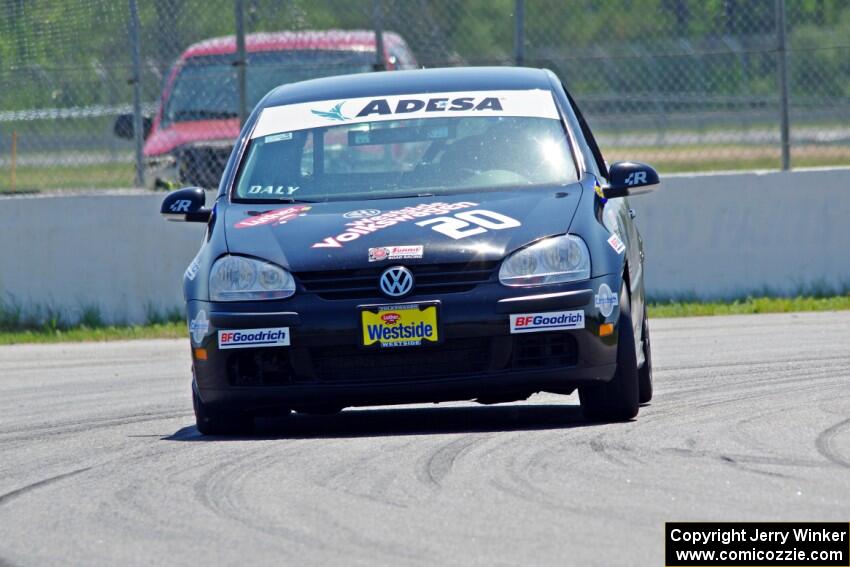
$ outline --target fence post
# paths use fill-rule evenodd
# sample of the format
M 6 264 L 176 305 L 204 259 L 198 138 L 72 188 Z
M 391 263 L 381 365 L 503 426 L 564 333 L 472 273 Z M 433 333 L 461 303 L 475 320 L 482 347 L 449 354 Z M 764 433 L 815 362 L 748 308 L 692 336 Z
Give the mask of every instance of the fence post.
M 784 172 L 791 169 L 790 145 L 789 90 L 788 76 L 786 14 L 786 0 L 775 0 L 777 37 L 778 43 L 777 57 L 778 57 L 780 112 L 781 144 L 781 167 Z
M 373 24 L 375 36 L 375 62 L 373 66 L 375 71 L 382 71 L 386 69 L 384 53 L 383 28 L 383 14 L 381 0 L 373 0 Z
M 237 59 L 234 64 L 237 68 L 239 106 L 238 110 L 240 127 L 244 124 L 247 118 L 247 111 L 246 72 L 247 63 L 245 43 L 244 14 L 243 0 L 235 0 L 235 14 L 236 36 Z
M 16 178 L 17 156 L 17 134 L 16 130 L 13 130 L 12 135 L 11 158 L 11 177 L 10 181 L 11 191 L 14 192 L 16 191 Z
M 142 188 L 145 184 L 144 173 L 143 150 L 144 135 L 141 102 L 141 65 L 139 23 L 137 4 L 136 0 L 129 0 L 129 10 L 130 14 L 129 31 L 131 45 L 132 67 L 132 74 L 130 82 L 133 86 L 133 120 L 135 152 L 135 185 Z
M 524 47 L 525 37 L 525 4 L 524 0 L 515 0 L 514 21 L 514 53 L 515 65 L 520 66 L 525 65 L 525 51 Z

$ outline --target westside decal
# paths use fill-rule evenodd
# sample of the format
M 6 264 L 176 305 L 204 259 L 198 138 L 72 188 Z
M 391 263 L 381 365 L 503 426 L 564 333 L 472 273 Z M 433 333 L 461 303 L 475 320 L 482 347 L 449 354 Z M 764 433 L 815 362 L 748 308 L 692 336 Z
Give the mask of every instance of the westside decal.
M 289 327 L 281 327 L 279 328 L 270 328 L 239 330 L 230 330 L 218 331 L 219 349 L 246 348 L 275 347 L 280 346 L 290 346 Z
M 368 252 L 368 258 L 369 262 L 404 259 L 422 259 L 424 251 L 424 246 L 419 245 L 415 246 L 395 246 L 370 248 Z
M 245 219 L 234 225 L 235 228 L 247 228 L 271 224 L 283 224 L 299 216 L 303 216 L 312 207 L 308 206 L 293 206 L 269 211 Z
M 378 306 L 376 312 L 368 308 L 361 313 L 363 338 L 363 346 L 371 346 L 377 344 L 384 348 L 412 346 L 420 346 L 424 341 L 433 342 L 439 342 L 437 319 L 437 305 L 432 305 L 407 304 L 405 305 L 394 305 Z
M 417 205 L 387 212 L 368 218 L 355 220 L 346 224 L 347 228 L 336 236 L 328 237 L 312 245 L 313 248 L 338 248 L 343 247 L 345 243 L 356 240 L 361 237 L 394 225 L 416 219 L 438 215 L 443 215 L 456 210 L 477 206 L 477 203 L 469 202 L 446 203 L 438 202 Z
M 613 311 L 614 307 L 618 305 L 618 296 L 614 294 L 607 284 L 604 283 L 600 285 L 598 292 L 595 296 L 594 303 L 596 307 L 604 317 L 610 316 Z
M 612 234 L 607 240 L 609 244 L 618 254 L 622 254 L 626 247 L 617 234 Z
M 565 311 L 542 313 L 520 314 L 510 315 L 510 334 L 537 332 L 559 330 L 583 329 L 585 325 L 584 311 Z
M 342 100 L 330 100 L 271 107 L 263 109 L 252 133 L 252 138 L 264 137 L 280 133 L 341 124 L 352 124 L 402 119 L 483 116 L 530 117 L 559 120 L 559 114 L 550 91 L 541 89 L 525 90 L 477 91 L 411 94 L 380 97 L 365 97 Z
M 200 345 L 205 337 L 209 329 L 209 322 L 205 312 L 202 308 L 197 314 L 195 318 L 190 322 L 189 327 L 190 335 L 193 342 L 196 346 Z

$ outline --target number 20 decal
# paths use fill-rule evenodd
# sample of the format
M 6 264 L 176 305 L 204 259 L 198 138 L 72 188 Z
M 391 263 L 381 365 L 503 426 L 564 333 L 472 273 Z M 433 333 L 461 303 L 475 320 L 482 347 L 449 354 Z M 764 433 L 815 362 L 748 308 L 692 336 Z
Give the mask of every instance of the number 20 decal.
M 521 223 L 517 220 L 502 214 L 486 210 L 474 210 L 457 213 L 453 216 L 444 216 L 417 222 L 418 227 L 431 225 L 432 229 L 454 239 L 459 239 L 487 232 L 489 230 L 500 230 L 519 227 Z

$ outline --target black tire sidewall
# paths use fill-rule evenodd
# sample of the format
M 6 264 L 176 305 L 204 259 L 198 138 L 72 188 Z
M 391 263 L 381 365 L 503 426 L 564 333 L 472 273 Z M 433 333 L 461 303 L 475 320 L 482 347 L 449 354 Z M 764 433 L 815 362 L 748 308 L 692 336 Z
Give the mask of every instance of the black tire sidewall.
M 578 390 L 583 412 L 589 419 L 603 421 L 626 421 L 636 416 L 639 409 L 639 381 L 634 331 L 632 323 L 630 299 L 624 282 L 621 286 L 619 297 L 617 368 L 614 376 L 609 382 L 597 385 L 582 387 Z

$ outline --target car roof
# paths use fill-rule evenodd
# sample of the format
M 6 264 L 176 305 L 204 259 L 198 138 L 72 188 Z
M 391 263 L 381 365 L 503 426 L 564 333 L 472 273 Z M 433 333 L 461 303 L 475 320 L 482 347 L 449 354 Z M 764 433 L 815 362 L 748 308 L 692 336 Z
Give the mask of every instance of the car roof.
M 269 93 L 262 102 L 263 108 L 305 102 L 375 96 L 384 96 L 438 92 L 541 89 L 551 90 L 550 72 L 546 70 L 520 67 L 455 67 L 351 74 L 308 80 L 279 86 Z
M 375 32 L 370 30 L 346 30 L 332 29 L 318 31 L 312 30 L 254 33 L 245 35 L 246 52 L 293 50 L 300 49 L 325 50 L 375 51 Z M 232 54 L 236 52 L 236 36 L 232 35 L 207 39 L 191 45 L 181 54 L 180 59 L 184 60 L 191 57 L 210 55 Z M 385 31 L 382 36 L 387 47 L 405 43 L 396 32 Z

